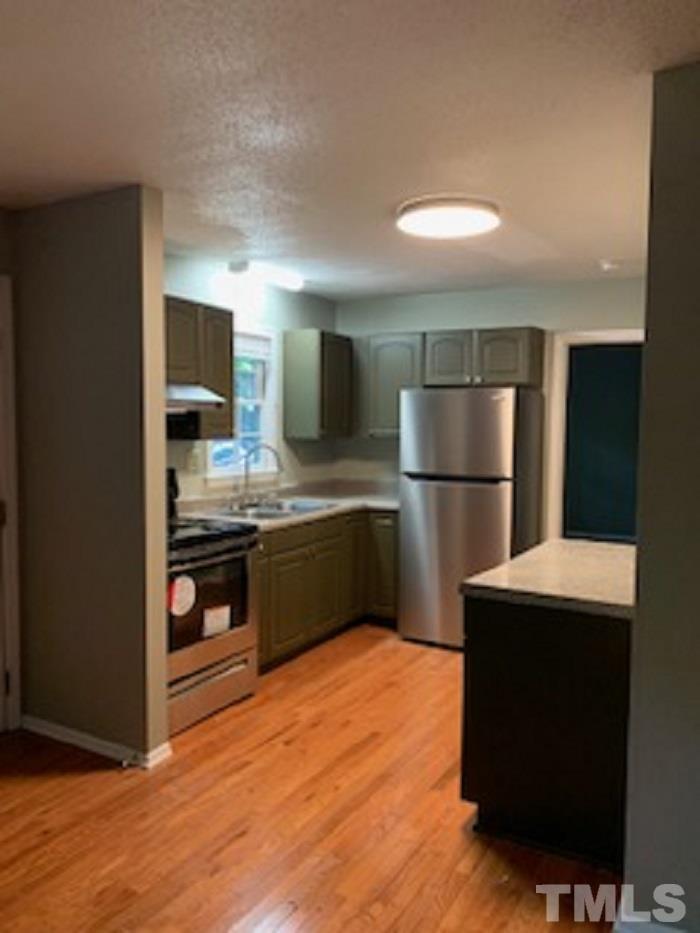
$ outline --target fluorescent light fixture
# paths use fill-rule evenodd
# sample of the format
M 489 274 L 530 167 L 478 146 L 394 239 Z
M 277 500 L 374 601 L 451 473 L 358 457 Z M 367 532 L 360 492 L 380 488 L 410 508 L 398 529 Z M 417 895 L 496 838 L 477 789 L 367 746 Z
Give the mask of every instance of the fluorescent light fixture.
M 267 262 L 252 260 L 252 261 L 229 264 L 229 271 L 234 275 L 243 277 L 260 284 L 273 285 L 286 290 L 297 292 L 302 290 L 305 284 L 304 279 L 299 273 Z
M 470 237 L 486 233 L 498 227 L 501 222 L 498 208 L 494 204 L 459 196 L 430 196 L 413 199 L 405 202 L 398 208 L 396 220 L 397 227 L 403 232 L 413 236 L 437 239 L 453 239 Z
M 604 273 L 608 273 L 613 272 L 620 269 L 621 264 L 619 261 L 610 259 L 600 259 L 599 264 L 601 269 Z

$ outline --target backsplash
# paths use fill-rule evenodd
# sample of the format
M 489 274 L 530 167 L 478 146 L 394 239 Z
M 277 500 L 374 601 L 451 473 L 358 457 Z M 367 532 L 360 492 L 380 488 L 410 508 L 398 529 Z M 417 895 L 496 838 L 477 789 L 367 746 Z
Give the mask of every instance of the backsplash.
M 171 441 L 167 445 L 167 466 L 177 469 L 181 500 L 196 499 L 237 493 L 242 490 L 243 475 L 231 477 L 210 476 L 207 472 L 207 453 L 205 441 Z M 284 468 L 283 474 L 277 479 L 271 479 L 269 474 L 259 477 L 253 471 L 250 476 L 250 486 L 268 489 L 277 485 L 294 486 L 334 478 L 336 466 L 335 453 L 331 442 L 316 442 L 312 444 L 290 444 L 282 442 L 278 447 Z
M 398 443 L 396 439 L 350 439 L 336 442 L 286 443 L 279 444 L 285 473 L 277 480 L 271 481 L 269 475 L 261 479 L 252 473 L 250 478 L 251 486 L 270 488 L 277 485 L 296 486 L 335 481 L 353 481 L 395 483 L 398 477 Z M 207 475 L 207 458 L 206 441 L 169 441 L 167 447 L 167 465 L 177 469 L 181 499 L 186 500 L 237 494 L 242 488 L 243 477 L 211 477 Z

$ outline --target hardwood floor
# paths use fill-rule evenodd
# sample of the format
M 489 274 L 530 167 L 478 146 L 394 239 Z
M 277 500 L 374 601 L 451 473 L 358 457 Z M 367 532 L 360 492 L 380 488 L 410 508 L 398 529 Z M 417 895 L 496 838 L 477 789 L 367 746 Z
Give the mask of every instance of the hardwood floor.
M 25 931 L 224 931 L 452 931 L 524 931 L 610 929 L 571 921 L 571 902 L 561 905 L 567 918 L 557 926 L 545 923 L 543 897 L 534 893 L 536 883 L 607 882 L 609 878 L 577 864 L 476 835 L 470 830 L 475 809 L 459 800 L 460 655 L 405 643 L 385 629 L 361 626 L 264 676 L 257 697 L 208 720 L 174 740 L 174 758 L 150 772 L 122 771 L 89 754 L 24 733 L 0 738 L 0 930 Z

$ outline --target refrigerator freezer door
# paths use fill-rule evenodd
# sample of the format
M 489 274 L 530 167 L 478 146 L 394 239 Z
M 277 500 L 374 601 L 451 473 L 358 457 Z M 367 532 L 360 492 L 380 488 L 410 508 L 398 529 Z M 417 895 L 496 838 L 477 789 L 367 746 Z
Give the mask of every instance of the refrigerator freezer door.
M 400 468 L 402 473 L 444 477 L 481 478 L 512 478 L 514 466 L 514 439 L 516 396 L 514 388 L 438 388 L 434 389 L 406 389 L 401 392 L 400 409 L 401 436 L 400 443 Z
M 401 482 L 399 631 L 402 637 L 457 647 L 463 644 L 463 608 L 458 586 L 466 578 L 510 559 L 511 532 L 512 485 L 509 481 L 486 483 L 414 479 L 403 476 Z

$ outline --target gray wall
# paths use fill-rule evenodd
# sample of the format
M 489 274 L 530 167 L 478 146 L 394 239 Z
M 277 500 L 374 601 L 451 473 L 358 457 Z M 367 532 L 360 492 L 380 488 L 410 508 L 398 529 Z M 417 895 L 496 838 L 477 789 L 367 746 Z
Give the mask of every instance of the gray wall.
M 678 882 L 686 888 L 689 916 L 681 927 L 700 931 L 700 799 L 697 791 L 700 768 L 700 627 L 698 605 L 698 569 L 700 558 L 700 499 L 697 489 L 700 472 L 700 373 L 697 366 L 700 343 L 700 280 L 698 276 L 698 252 L 700 245 L 700 136 L 696 117 L 700 109 L 700 65 L 659 74 L 655 79 L 647 326 L 641 440 L 639 599 L 634 639 L 626 875 L 637 887 L 640 902 L 648 904 L 653 886 L 665 882 Z
M 642 327 L 644 319 L 644 280 L 639 278 L 536 285 L 506 288 L 474 289 L 463 292 L 394 296 L 340 302 L 337 307 L 336 324 L 338 332 L 353 335 L 381 331 L 444 329 L 467 327 L 495 327 L 517 325 L 539 326 L 545 329 L 567 331 Z
M 160 194 L 132 187 L 21 212 L 16 215 L 16 310 L 21 529 L 22 618 L 24 712 L 142 752 L 165 741 L 165 548 L 162 284 L 162 230 Z

